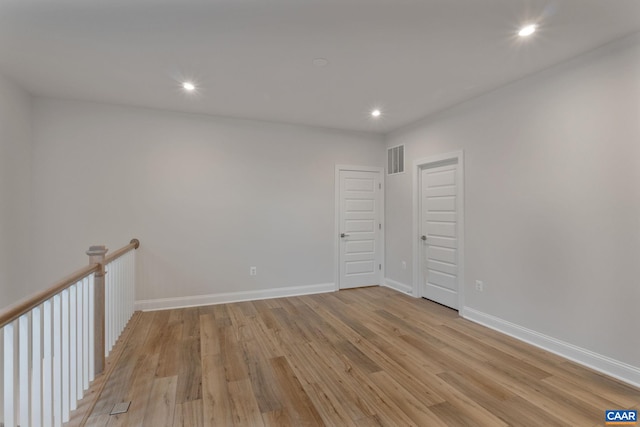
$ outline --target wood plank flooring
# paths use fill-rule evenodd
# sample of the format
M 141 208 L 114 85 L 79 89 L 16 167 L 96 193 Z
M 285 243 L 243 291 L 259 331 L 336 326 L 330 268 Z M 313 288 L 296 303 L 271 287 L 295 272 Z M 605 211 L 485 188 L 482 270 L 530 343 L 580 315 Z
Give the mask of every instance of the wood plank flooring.
M 604 425 L 604 409 L 639 408 L 640 391 L 561 358 L 465 320 L 454 311 L 423 299 L 415 299 L 385 288 L 373 287 L 323 294 L 166 311 L 142 313 L 124 345 L 119 360 L 86 424 L 92 426 L 345 426 L 591 426 Z M 115 403 L 132 401 L 128 413 L 108 415 Z

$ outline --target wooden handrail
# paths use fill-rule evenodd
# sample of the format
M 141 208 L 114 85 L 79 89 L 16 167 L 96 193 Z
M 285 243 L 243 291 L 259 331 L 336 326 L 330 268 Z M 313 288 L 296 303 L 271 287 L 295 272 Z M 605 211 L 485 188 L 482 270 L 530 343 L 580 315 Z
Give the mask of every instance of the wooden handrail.
M 50 287 L 31 296 L 17 302 L 1 310 L 0 311 L 0 328 L 10 323 L 37 306 L 68 288 L 82 279 L 101 270 L 103 266 L 97 263 L 94 263 L 80 269 L 60 280 Z M 132 239 L 129 244 L 117 250 L 105 258 L 104 264 L 107 264 L 122 256 L 128 252 L 139 247 L 140 243 L 138 239 Z
M 100 264 L 93 264 L 82 268 L 55 283 L 54 285 L 47 289 L 39 292 L 32 296 L 26 298 L 0 311 L 0 328 L 10 323 L 37 306 L 68 288 L 82 279 L 99 270 Z
M 117 250 L 110 254 L 105 256 L 105 264 L 108 264 L 118 258 L 124 255 L 130 251 L 138 248 L 140 244 L 139 239 L 132 239 L 129 244 Z

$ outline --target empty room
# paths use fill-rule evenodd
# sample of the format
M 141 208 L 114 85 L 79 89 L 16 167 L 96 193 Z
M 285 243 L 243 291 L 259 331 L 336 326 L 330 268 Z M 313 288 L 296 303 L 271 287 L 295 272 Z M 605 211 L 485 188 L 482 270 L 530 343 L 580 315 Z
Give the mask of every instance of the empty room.
M 636 0 L 110 0 L 0 0 L 0 426 L 568 426 L 637 425 L 640 396 L 640 3 Z

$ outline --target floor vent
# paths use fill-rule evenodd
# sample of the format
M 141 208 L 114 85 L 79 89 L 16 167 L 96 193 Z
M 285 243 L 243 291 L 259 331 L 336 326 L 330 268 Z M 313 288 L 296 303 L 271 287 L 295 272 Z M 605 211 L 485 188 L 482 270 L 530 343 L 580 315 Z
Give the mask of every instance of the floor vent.
M 131 403 L 130 401 L 128 402 L 122 402 L 114 405 L 113 409 L 112 410 L 109 415 L 115 415 L 125 413 L 127 413 Z

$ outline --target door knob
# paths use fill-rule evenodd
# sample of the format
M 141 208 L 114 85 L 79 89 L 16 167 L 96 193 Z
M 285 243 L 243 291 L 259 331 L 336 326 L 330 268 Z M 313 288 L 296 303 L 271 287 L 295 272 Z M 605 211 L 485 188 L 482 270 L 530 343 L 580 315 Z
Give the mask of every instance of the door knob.
M 421 238 L 421 240 L 425 241 L 427 240 L 427 236 L 426 235 L 422 235 Z
M 350 234 L 341 233 L 340 236 L 342 238 L 350 236 L 348 235 Z

